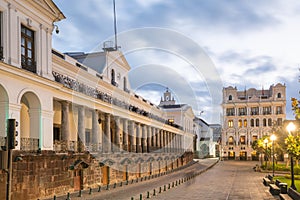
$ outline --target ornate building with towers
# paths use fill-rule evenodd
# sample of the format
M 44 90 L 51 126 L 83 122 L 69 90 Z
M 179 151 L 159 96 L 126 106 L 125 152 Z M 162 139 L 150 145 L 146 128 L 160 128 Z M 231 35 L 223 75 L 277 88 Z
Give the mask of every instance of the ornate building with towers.
M 281 126 L 286 117 L 286 86 L 279 83 L 275 85 L 271 85 L 267 90 L 262 89 L 260 90 L 252 88 L 239 91 L 236 87 L 228 86 L 230 87 L 223 88 L 223 99 L 222 103 L 223 115 L 223 122 L 221 155 L 224 159 L 239 160 L 259 160 L 257 153 L 251 148 L 252 142 L 260 138 L 265 135 L 271 135 L 273 126 Z

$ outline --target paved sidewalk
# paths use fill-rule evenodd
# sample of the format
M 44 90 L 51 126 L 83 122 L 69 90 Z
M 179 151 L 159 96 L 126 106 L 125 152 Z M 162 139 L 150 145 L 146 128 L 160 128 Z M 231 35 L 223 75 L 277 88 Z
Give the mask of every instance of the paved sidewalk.
M 254 162 L 242 161 L 220 161 L 216 166 L 206 172 L 187 182 L 182 185 L 171 190 L 163 193 L 153 199 L 175 199 L 198 200 L 228 200 L 264 200 L 279 199 L 279 196 L 272 196 L 269 191 L 269 187 L 264 186 L 262 182 L 263 177 L 267 174 L 252 171 L 253 166 L 257 163 Z

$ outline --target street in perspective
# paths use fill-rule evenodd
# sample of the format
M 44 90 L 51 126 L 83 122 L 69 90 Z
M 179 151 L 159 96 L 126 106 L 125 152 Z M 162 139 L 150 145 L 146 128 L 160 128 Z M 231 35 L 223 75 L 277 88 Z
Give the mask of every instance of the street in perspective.
M 70 1 L 54 0 L 0 0 L 0 200 L 142 200 L 146 199 L 223 200 L 269 200 L 273 199 L 290 200 L 300 200 L 300 93 L 299 89 L 300 77 L 299 61 L 300 43 L 300 1 L 294 0 L 284 1 L 276 0 L 270 1 L 166 0 L 74 0 Z

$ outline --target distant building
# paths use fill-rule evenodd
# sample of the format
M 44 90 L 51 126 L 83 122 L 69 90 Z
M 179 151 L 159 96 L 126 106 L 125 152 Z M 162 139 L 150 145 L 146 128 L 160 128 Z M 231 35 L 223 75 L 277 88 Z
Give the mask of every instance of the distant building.
M 286 117 L 286 86 L 279 83 L 275 85 L 271 85 L 269 89 L 266 90 L 262 89 L 260 90 L 252 88 L 238 91 L 236 87 L 228 86 L 230 87 L 223 88 L 223 100 L 222 104 L 223 114 L 222 147 L 221 152 L 223 158 L 237 160 L 258 160 L 258 154 L 251 148 L 252 142 L 260 138 L 265 135 L 270 135 L 271 133 L 272 126 L 276 125 L 281 126 Z
M 195 118 L 194 120 L 195 124 L 199 127 L 197 131 L 196 132 L 197 137 L 196 142 L 195 156 L 199 158 L 214 157 L 219 157 L 220 151 L 219 145 L 221 141 L 221 125 L 219 124 L 209 124 L 202 119 L 200 118 Z

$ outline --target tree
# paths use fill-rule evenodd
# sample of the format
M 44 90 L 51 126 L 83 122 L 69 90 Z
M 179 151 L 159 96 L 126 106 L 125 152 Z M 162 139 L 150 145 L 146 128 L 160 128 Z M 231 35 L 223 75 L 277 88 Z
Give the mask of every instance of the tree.
M 265 155 L 265 159 L 264 160 L 270 160 L 271 154 L 271 142 L 270 137 L 265 135 L 261 138 L 254 141 L 253 141 L 252 145 L 252 149 L 256 151 L 260 154 L 262 155 L 263 154 Z M 268 139 L 267 147 L 266 149 L 266 144 L 264 142 L 265 139 Z M 262 158 L 261 161 L 261 165 L 263 165 L 263 160 Z

